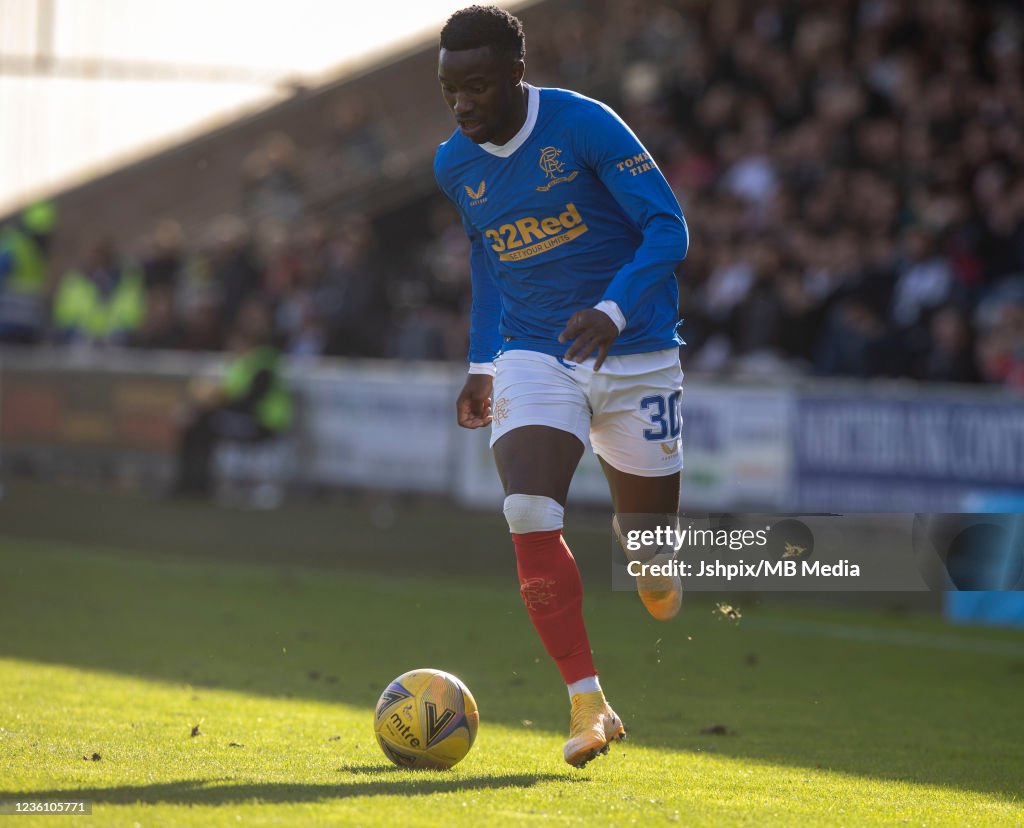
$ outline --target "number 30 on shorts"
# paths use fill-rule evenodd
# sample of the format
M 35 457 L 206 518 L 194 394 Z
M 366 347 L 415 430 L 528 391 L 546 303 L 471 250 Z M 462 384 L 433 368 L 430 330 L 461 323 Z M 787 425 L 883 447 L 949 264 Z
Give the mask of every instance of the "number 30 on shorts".
M 656 428 L 646 428 L 643 433 L 646 440 L 653 441 L 663 441 L 667 439 L 675 439 L 680 435 L 681 427 L 680 402 L 681 389 L 669 395 L 667 399 L 662 395 L 654 395 L 643 398 L 640 403 L 640 408 L 648 412 L 649 419 Z

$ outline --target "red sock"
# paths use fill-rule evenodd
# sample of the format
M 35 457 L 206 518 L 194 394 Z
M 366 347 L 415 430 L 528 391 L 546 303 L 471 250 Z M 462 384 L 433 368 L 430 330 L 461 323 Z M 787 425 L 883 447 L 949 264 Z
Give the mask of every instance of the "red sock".
M 582 614 L 582 584 L 576 563 L 559 530 L 513 534 L 521 593 L 529 615 L 548 653 L 555 662 L 567 684 L 596 674 Z

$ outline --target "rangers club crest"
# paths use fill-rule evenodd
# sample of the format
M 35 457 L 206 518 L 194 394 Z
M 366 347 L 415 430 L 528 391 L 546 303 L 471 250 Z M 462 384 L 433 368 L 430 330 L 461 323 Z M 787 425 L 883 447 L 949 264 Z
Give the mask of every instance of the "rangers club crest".
M 536 187 L 536 191 L 546 192 L 556 185 L 562 183 L 570 182 L 578 175 L 579 171 L 573 171 L 567 175 L 563 175 L 565 164 L 558 159 L 563 151 L 553 146 L 541 148 L 539 165 L 547 180 L 545 184 Z

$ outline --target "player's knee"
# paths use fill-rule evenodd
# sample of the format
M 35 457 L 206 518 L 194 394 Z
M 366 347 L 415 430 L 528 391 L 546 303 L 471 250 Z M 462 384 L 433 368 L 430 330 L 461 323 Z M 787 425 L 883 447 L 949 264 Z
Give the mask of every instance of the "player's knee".
M 629 530 L 622 527 L 618 515 L 613 515 L 612 520 L 612 526 L 613 532 L 624 552 L 629 556 L 632 550 L 629 548 L 627 539 Z
M 512 534 L 521 534 L 562 529 L 564 520 L 564 508 L 555 500 L 546 496 L 519 494 L 512 494 L 505 498 L 503 511 Z

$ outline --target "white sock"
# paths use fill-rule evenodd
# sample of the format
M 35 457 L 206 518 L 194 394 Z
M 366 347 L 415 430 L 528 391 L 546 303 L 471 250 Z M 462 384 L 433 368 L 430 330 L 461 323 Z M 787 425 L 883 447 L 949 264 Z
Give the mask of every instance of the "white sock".
M 593 675 L 579 680 L 567 685 L 570 701 L 575 694 L 600 691 L 601 687 L 597 675 Z

